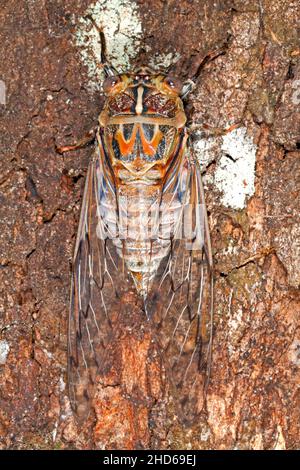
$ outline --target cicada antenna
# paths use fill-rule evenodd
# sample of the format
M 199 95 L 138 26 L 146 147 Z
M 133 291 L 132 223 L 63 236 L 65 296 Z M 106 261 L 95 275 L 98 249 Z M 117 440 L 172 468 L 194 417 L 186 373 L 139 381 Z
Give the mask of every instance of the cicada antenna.
M 95 20 L 94 19 L 91 15 L 86 16 L 91 22 L 98 32 L 99 34 L 101 49 L 100 55 L 101 67 L 102 67 L 104 72 L 105 78 L 111 76 L 118 75 L 118 71 L 111 65 L 107 59 L 107 45 L 103 28 L 99 27 Z
M 228 35 L 227 39 L 224 45 L 218 49 L 213 51 L 208 52 L 205 56 L 199 59 L 197 58 L 194 66 L 196 69 L 192 76 L 185 82 L 182 89 L 181 98 L 184 100 L 195 87 L 198 79 L 206 65 L 218 58 L 220 56 L 225 55 L 228 48 L 230 44 L 231 36 L 232 35 Z
M 197 68 L 195 72 L 191 78 L 192 81 L 196 82 L 205 66 L 219 57 L 225 54 L 227 47 L 224 46 L 219 49 L 214 51 L 212 51 L 208 52 L 201 60 L 199 64 L 198 63 Z

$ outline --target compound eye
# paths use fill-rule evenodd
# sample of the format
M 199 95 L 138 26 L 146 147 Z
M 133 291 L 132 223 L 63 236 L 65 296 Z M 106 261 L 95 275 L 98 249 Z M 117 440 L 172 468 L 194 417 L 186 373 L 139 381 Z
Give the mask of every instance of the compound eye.
M 181 89 L 182 85 L 180 80 L 171 76 L 167 76 L 164 81 L 167 86 L 172 90 L 177 93 L 179 93 Z
M 111 90 L 119 83 L 120 79 L 118 76 L 110 76 L 106 78 L 103 83 L 103 90 L 105 94 L 110 93 Z

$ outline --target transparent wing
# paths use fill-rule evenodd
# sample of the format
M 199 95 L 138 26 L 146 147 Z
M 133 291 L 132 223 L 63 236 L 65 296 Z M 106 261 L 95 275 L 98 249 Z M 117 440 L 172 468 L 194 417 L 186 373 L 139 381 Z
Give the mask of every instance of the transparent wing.
M 74 411 L 80 421 L 86 419 L 89 413 L 95 386 L 96 376 L 104 370 L 107 359 L 107 350 L 117 323 L 124 292 L 134 289 L 133 282 L 122 264 L 112 240 L 115 236 L 116 221 L 118 210 L 113 178 L 109 168 L 104 164 L 98 148 L 88 170 L 85 186 L 73 263 L 69 325 L 68 352 L 68 379 L 70 400 Z
M 213 298 L 213 267 L 210 237 L 199 164 L 191 158 L 188 151 L 183 148 L 183 156 L 173 168 L 165 183 L 162 198 L 162 212 L 168 211 L 175 198 L 181 207 L 181 214 L 176 223 L 177 227 L 171 241 L 171 249 L 160 265 L 147 300 L 147 312 L 154 323 L 163 359 L 179 404 L 179 412 L 183 421 L 192 422 L 201 410 L 210 371 L 212 336 Z

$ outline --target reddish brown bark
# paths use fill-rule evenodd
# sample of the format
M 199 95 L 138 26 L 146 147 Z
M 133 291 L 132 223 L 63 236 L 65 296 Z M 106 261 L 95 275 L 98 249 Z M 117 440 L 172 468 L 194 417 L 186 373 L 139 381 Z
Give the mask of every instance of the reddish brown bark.
M 112 345 L 112 367 L 104 381 L 98 385 L 96 412 L 82 428 L 75 425 L 66 394 L 66 330 L 68 311 L 70 268 L 85 172 L 91 152 L 91 146 L 63 157 L 56 153 L 55 147 L 82 137 L 96 122 L 101 106 L 100 94 L 88 92 L 86 69 L 79 60 L 73 37 L 76 22 L 92 2 L 51 0 L 47 2 L 1 2 L 0 78 L 7 86 L 6 105 L 0 104 L 1 126 L 1 221 L 0 286 L 1 291 L 0 442 L 1 448 L 111 448 L 290 449 L 299 447 L 299 265 L 299 159 L 300 121 L 297 84 L 300 79 L 299 48 L 297 41 L 297 1 L 279 0 L 209 2 L 200 0 L 137 2 L 144 33 L 144 50 L 137 51 L 137 61 L 146 63 L 157 53 L 179 52 L 180 58 L 175 68 L 182 78 L 193 75 L 202 58 L 210 51 L 226 45 L 226 53 L 204 69 L 189 106 L 194 121 L 222 127 L 230 121 L 242 123 L 257 146 L 255 192 L 244 209 L 236 210 L 221 205 L 219 193 L 209 179 L 206 187 L 216 268 L 216 311 L 212 375 L 207 397 L 207 409 L 193 428 L 186 431 L 174 417 L 175 408 L 168 398 L 168 386 L 151 341 L 151 334 L 137 307 L 133 305 L 132 325 L 120 331 L 117 344 Z M 215 159 L 207 168 L 206 175 L 213 177 L 221 146 L 216 142 Z

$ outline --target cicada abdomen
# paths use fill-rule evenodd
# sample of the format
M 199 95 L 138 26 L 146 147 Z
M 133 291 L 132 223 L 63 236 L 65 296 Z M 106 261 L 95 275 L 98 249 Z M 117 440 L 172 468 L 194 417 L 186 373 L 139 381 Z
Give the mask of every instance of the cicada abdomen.
M 199 165 L 189 149 L 185 110 L 181 98 L 182 88 L 177 81 L 161 73 L 142 67 L 131 73 L 109 75 L 104 82 L 103 87 L 106 97 L 105 105 L 100 115 L 95 152 L 89 166 L 86 182 L 74 258 L 69 329 L 69 381 L 71 402 L 79 418 L 87 417 L 92 396 L 95 378 L 105 367 L 107 345 L 113 340 L 113 332 L 120 315 L 130 314 L 130 306 L 122 303 L 122 292 L 134 289 L 144 306 L 144 312 L 152 326 L 153 336 L 157 343 L 178 402 L 181 416 L 190 422 L 201 409 L 201 393 L 207 381 L 211 349 L 213 290 L 212 254 Z

